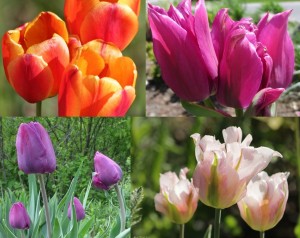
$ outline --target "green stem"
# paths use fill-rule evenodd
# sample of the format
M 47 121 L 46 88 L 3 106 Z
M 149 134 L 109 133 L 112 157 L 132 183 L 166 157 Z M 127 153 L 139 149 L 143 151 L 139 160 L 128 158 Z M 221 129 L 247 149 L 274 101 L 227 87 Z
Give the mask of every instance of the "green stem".
M 124 231 L 125 230 L 126 218 L 125 213 L 126 215 L 125 211 L 125 207 L 120 187 L 119 187 L 117 183 L 115 186 L 114 185 L 116 191 L 120 207 L 120 216 L 121 224 L 121 228 L 120 232 Z
M 260 233 L 260 238 L 265 238 L 265 233 L 266 232 L 262 231 Z
M 25 238 L 25 231 L 23 229 L 21 232 L 21 238 Z
M 239 109 L 237 108 L 235 109 L 236 117 L 243 117 L 244 113 L 243 109 Z
M 180 224 L 180 238 L 184 238 L 184 228 L 185 224 Z
M 45 186 L 43 175 L 44 174 L 37 174 L 37 176 L 39 180 L 40 184 L 40 188 L 42 195 L 45 211 L 46 224 L 47 226 L 48 238 L 51 238 L 52 236 L 51 231 L 51 227 L 50 216 L 48 203 L 46 191 Z
M 42 113 L 42 101 L 38 102 L 36 104 L 36 115 L 37 117 L 41 117 Z
M 219 238 L 220 236 L 220 231 L 221 215 L 221 209 L 217 209 L 216 207 L 215 211 L 214 232 L 214 238 Z
M 213 109 L 215 109 L 215 107 L 210 97 L 205 100 L 203 102 L 206 107 Z

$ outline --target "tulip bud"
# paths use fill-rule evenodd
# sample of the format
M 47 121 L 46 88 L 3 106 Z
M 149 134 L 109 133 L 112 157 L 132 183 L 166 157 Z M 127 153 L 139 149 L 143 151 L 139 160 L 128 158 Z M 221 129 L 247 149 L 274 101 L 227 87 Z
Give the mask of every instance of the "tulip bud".
M 16 92 L 27 101 L 30 103 L 35 103 L 58 94 L 59 85 L 65 68 L 69 63 L 69 52 L 67 44 L 68 38 L 68 33 L 65 23 L 56 14 L 49 12 L 43 12 L 31 22 L 25 24 L 17 29 L 6 32 L 3 37 L 2 42 L 3 61 L 5 72 L 7 79 Z
M 122 50 L 131 42 L 138 30 L 138 16 L 140 8 L 140 0 L 115 0 L 113 1 L 109 0 L 105 1 L 91 0 L 65 0 L 64 12 L 68 28 L 71 34 L 78 35 L 83 43 L 86 43 L 96 39 L 100 39 L 106 42 L 110 42 L 112 43 Z
M 109 190 L 111 186 L 112 186 L 116 184 L 121 180 L 122 176 L 122 171 L 119 165 L 114 161 L 100 152 L 96 152 L 94 159 L 95 172 L 93 175 L 93 184 L 96 188 L 105 190 Z
M 133 61 L 128 57 L 124 57 L 119 49 L 112 45 L 103 42 L 99 40 L 94 40 L 77 49 L 77 53 L 66 70 L 60 87 L 58 100 L 59 116 L 124 116 L 135 99 L 135 85 L 137 74 L 136 67 Z
M 81 204 L 80 200 L 76 197 L 74 197 L 73 201 L 75 209 L 76 214 L 76 218 L 78 222 L 79 221 L 85 218 L 85 211 L 82 204 Z M 71 219 L 72 213 L 72 207 L 70 202 L 68 209 L 68 218 Z
M 278 156 L 281 157 L 281 154 L 273 150 L 266 147 L 262 147 L 256 148 L 249 146 L 252 140 L 252 136 L 248 135 L 242 142 L 242 132 L 240 128 L 234 127 L 228 127 L 227 129 L 223 130 L 224 144 L 222 144 L 213 137 L 207 136 L 201 138 L 199 134 L 192 135 L 196 148 L 196 156 L 198 163 L 194 172 L 193 178 L 194 184 L 199 190 L 199 197 L 200 201 L 209 206 L 216 208 L 223 209 L 231 206 L 238 202 L 246 193 L 246 185 L 255 175 L 266 167 L 274 156 Z
M 186 223 L 191 219 L 197 208 L 198 202 L 198 189 L 194 187 L 193 182 L 191 182 L 186 178 L 187 168 L 183 168 L 185 169 L 181 169 L 179 177 L 173 172 L 169 172 L 160 175 L 160 193 L 156 194 L 155 199 L 155 209 L 160 212 L 167 216 L 171 221 L 178 224 L 182 224 Z
M 32 122 L 28 123 L 22 123 L 19 127 L 16 140 L 16 147 L 17 151 L 18 165 L 20 170 L 27 174 L 36 173 L 44 174 L 45 173 L 52 173 L 56 168 L 56 159 L 55 154 L 50 137 L 44 127 L 40 123 L 36 122 Z
M 16 229 L 20 229 L 24 230 L 25 229 L 29 229 L 30 225 L 30 218 L 22 202 L 16 202 L 18 203 L 14 203 L 11 208 L 9 214 L 9 222 L 10 226 Z
M 288 185 L 287 180 L 289 173 L 277 173 L 269 177 L 267 173 L 263 171 L 258 174 L 251 180 L 247 186 L 247 191 L 246 195 L 243 199 L 238 202 L 238 206 L 240 211 L 241 216 L 246 223 L 253 229 L 261 232 L 268 230 L 272 228 L 280 221 L 283 216 L 288 198 Z

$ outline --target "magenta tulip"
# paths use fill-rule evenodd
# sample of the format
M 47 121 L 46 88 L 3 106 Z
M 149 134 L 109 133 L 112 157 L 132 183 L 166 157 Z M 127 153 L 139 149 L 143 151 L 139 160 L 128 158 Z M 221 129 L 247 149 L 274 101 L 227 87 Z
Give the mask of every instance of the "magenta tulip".
M 24 230 L 25 229 L 29 229 L 30 225 L 30 218 L 27 212 L 25 207 L 22 202 L 16 202 L 18 203 L 14 203 L 11 208 L 9 214 L 9 223 L 11 227 L 16 229 L 20 229 Z
M 44 127 L 40 123 L 36 122 L 32 122 L 28 123 L 22 123 L 19 127 L 16 140 L 16 147 L 17 151 L 18 165 L 20 170 L 27 174 L 37 173 L 41 174 L 48 173 L 52 173 L 56 168 L 56 159 L 55 154 L 50 137 Z
M 121 180 L 122 176 L 122 171 L 119 165 L 114 161 L 100 152 L 96 152 L 94 159 L 95 172 L 93 176 L 93 185 L 97 188 L 105 190 L 109 190 L 112 186 L 116 184 Z
M 76 218 L 78 222 L 79 221 L 85 218 L 85 211 L 82 204 L 81 204 L 80 200 L 76 197 L 74 197 L 73 201 L 75 209 L 76 214 Z M 68 218 L 71 219 L 72 215 L 72 207 L 70 202 L 68 209 Z
M 247 108 L 252 102 L 256 94 L 261 90 L 269 87 L 268 94 L 271 95 L 271 89 L 278 89 L 282 90 L 290 85 L 292 78 L 294 63 L 294 54 L 293 45 L 287 31 L 287 24 L 290 11 L 283 12 L 276 15 L 268 22 L 268 14 L 263 18 L 257 27 L 250 18 L 246 18 L 239 21 L 234 21 L 228 16 L 227 9 L 221 9 L 215 17 L 212 27 L 212 38 L 214 46 L 219 62 L 219 76 L 216 96 L 218 101 L 223 105 L 236 108 Z M 280 95 L 277 90 L 272 93 L 272 100 L 267 100 L 275 102 Z
M 161 69 L 163 79 L 166 83 L 181 99 L 189 101 L 198 101 L 203 100 L 210 96 L 214 90 L 214 86 L 218 73 L 218 61 L 213 47 L 204 0 L 199 0 L 196 6 L 195 15 L 192 15 L 191 6 L 191 0 L 183 0 L 175 9 L 172 5 L 168 11 L 156 6 L 149 4 L 148 9 L 150 27 L 152 32 L 154 53 Z
M 291 12 L 291 10 L 275 14 L 268 22 L 269 12 L 262 18 L 258 24 L 258 28 L 257 37 L 258 41 L 262 43 L 267 49 L 268 53 L 271 57 L 273 61 L 273 66 L 270 78 L 270 82 L 269 86 L 273 88 L 287 88 L 291 84 L 294 70 L 295 59 L 294 52 L 294 48 L 293 43 L 289 35 L 287 30 L 288 22 L 288 18 Z
M 238 206 L 240 211 L 241 216 L 246 223 L 253 229 L 261 232 L 268 230 L 272 228 L 280 221 L 283 216 L 285 210 L 289 192 L 287 180 L 289 173 L 277 173 L 269 177 L 265 171 L 261 172 L 252 179 L 247 186 L 247 191 L 246 195 L 243 199 L 238 202 Z

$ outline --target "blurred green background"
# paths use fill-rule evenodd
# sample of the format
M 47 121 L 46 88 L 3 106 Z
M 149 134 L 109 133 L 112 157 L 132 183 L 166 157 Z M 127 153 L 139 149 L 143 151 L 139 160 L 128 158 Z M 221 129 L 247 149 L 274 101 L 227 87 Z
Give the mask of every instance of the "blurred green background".
M 265 146 L 278 151 L 283 155 L 282 159 L 274 159 L 266 169 L 269 175 L 278 172 L 290 171 L 290 175 L 288 179 L 289 187 L 289 198 L 284 217 L 276 227 L 266 232 L 266 237 L 279 238 L 285 237 L 290 238 L 295 237 L 296 229 L 300 238 L 299 227 L 297 223 L 299 212 L 297 181 L 297 161 L 295 135 L 295 130 L 299 130 L 299 118 L 247 118 L 243 119 L 235 118 L 176 118 L 133 118 L 132 123 L 132 182 L 134 188 L 142 186 L 144 190 L 144 198 L 141 208 L 142 221 L 133 228 L 133 237 L 162 238 L 179 237 L 179 226 L 170 222 L 168 218 L 155 211 L 154 204 L 154 195 L 159 192 L 159 175 L 168 171 L 173 171 L 178 174 L 181 168 L 187 167 L 191 170 L 187 176 L 191 177 L 196 165 L 195 152 L 195 147 L 190 135 L 197 132 L 203 135 L 213 135 L 223 143 L 222 130 L 230 126 L 238 126 L 242 128 L 244 139 L 247 134 L 251 134 L 253 138 L 251 145 L 256 147 Z M 240 217 L 238 207 L 236 205 L 222 211 L 222 219 L 221 237 L 225 238 L 234 237 L 252 238 L 259 237 L 258 233 L 250 229 Z M 197 211 L 192 219 L 186 226 L 185 238 L 203 237 L 206 229 L 214 220 L 214 209 L 206 206 L 199 202 Z
M 64 19 L 63 10 L 64 4 L 64 0 L 57 0 L 53 1 L 43 0 L 0 0 L 0 34 L 1 38 L 6 31 L 13 29 L 27 22 L 32 20 L 42 11 L 52 11 Z M 141 9 L 139 19 L 139 31 L 135 38 L 122 54 L 129 56 L 133 59 L 137 67 L 138 75 L 136 89 L 136 93 L 137 97 L 130 110 L 127 114 L 131 116 L 136 115 L 142 116 L 145 115 L 145 33 L 146 29 L 145 16 L 145 1 L 141 1 Z M 24 100 L 16 93 L 14 91 L 6 79 L 4 72 L 3 65 L 0 68 L 0 116 L 31 116 L 35 115 L 35 104 L 28 103 Z M 42 115 L 49 116 L 57 116 L 57 97 L 44 100 L 43 103 L 43 108 Z M 2 48 L 0 54 L 2 59 Z

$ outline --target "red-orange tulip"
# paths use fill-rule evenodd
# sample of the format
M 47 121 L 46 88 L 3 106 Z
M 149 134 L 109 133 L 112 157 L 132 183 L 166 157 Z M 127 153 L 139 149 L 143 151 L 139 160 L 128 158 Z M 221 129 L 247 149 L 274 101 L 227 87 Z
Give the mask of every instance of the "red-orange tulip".
M 112 43 L 122 50 L 131 42 L 138 30 L 138 16 L 140 8 L 140 0 L 66 0 L 64 10 L 66 22 L 70 33 L 79 36 L 82 43 L 86 43 L 92 40 L 97 39 Z
M 77 49 L 77 53 L 66 70 L 59 91 L 59 116 L 124 116 L 135 98 L 135 83 L 137 74 L 134 62 L 128 57 L 123 57 L 121 51 L 115 46 L 107 44 L 100 40 L 94 40 Z
M 67 44 L 68 38 L 68 34 L 66 26 L 63 20 L 53 13 L 49 12 L 42 12 L 39 16 L 32 21 L 14 30 L 10 30 L 4 34 L 2 41 L 3 63 L 7 79 L 17 93 L 27 101 L 31 103 L 35 103 L 57 94 L 62 75 L 69 62 L 69 52 Z

